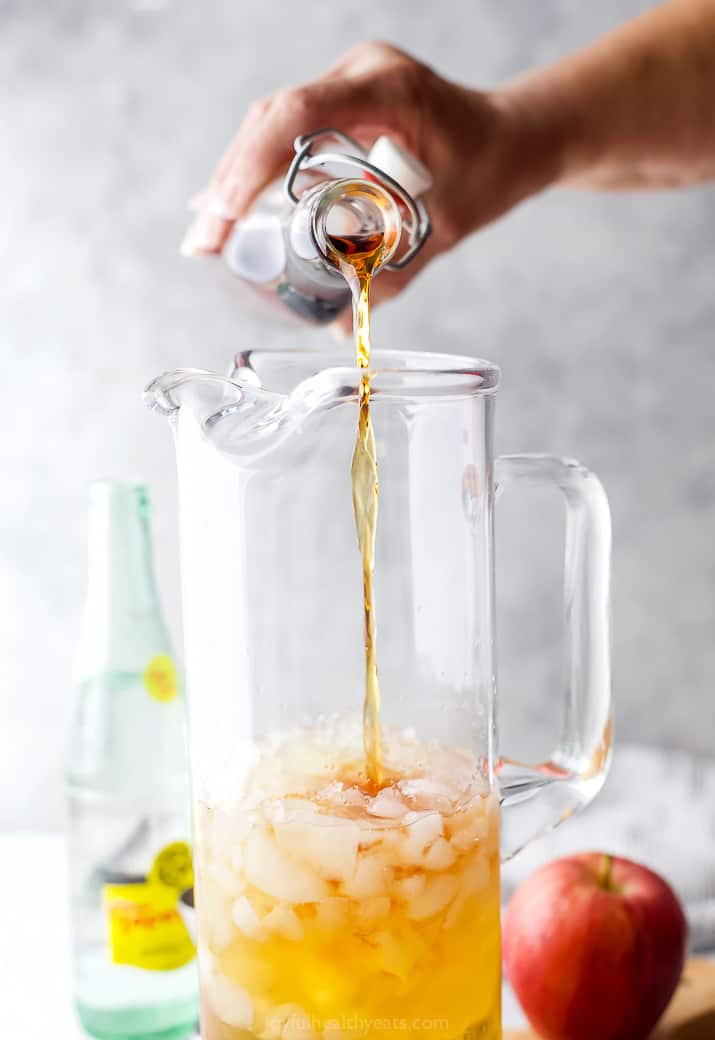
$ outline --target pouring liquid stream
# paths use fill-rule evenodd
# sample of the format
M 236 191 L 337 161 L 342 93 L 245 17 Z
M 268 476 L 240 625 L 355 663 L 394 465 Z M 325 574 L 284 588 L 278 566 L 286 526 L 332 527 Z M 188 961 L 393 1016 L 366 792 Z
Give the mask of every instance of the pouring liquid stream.
M 375 792 L 383 785 L 380 719 L 380 697 L 376 653 L 375 607 L 373 589 L 375 542 L 379 489 L 375 438 L 370 409 L 370 324 L 369 291 L 372 278 L 379 266 L 386 250 L 385 235 L 381 232 L 364 234 L 329 236 L 336 264 L 350 286 L 353 297 L 354 327 L 357 365 L 363 372 L 359 388 L 359 410 L 358 429 L 351 467 L 353 507 L 358 544 L 362 562 L 365 655 L 365 691 L 363 713 L 363 739 L 368 787 Z

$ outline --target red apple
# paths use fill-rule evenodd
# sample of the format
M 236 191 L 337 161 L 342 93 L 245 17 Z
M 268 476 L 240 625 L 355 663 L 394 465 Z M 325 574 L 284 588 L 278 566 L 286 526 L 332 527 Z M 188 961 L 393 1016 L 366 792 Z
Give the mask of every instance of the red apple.
M 683 911 L 672 889 L 662 878 L 642 865 L 602 853 L 586 853 L 557 860 L 538 870 L 518 888 L 509 905 L 504 919 L 504 958 L 507 975 L 529 1021 L 544 1040 L 640 1040 L 647 1037 L 668 1004 L 681 975 L 685 957 L 687 926 Z

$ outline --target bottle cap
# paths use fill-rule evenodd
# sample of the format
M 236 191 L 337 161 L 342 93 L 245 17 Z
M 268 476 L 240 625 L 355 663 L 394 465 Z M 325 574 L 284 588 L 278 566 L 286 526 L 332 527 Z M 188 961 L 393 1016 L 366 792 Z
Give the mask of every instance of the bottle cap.
M 384 135 L 377 139 L 370 152 L 368 158 L 371 163 L 394 179 L 407 192 L 415 199 L 431 189 L 433 181 L 430 172 L 421 162 L 391 139 Z
M 230 270 L 246 280 L 256 284 L 267 284 L 280 277 L 285 267 L 286 253 L 282 227 L 277 220 L 260 212 L 250 213 L 245 219 L 237 223 L 223 249 L 223 256 Z

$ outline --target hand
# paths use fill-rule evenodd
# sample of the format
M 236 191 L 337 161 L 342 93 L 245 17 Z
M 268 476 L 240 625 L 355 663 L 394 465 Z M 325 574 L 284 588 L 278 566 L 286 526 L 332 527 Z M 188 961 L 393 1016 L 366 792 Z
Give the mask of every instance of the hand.
M 221 249 L 234 224 L 265 185 L 286 170 L 293 153 L 293 140 L 297 135 L 323 126 L 335 126 L 369 146 L 385 132 L 426 164 L 433 177 L 433 188 L 425 198 L 434 229 L 423 252 L 402 272 L 383 272 L 374 284 L 374 303 L 395 295 L 430 259 L 454 246 L 460 239 L 498 216 L 546 183 L 545 165 L 531 141 L 537 141 L 532 120 L 522 118 L 519 107 L 507 92 L 487 93 L 468 89 L 443 79 L 425 65 L 387 43 L 367 43 L 350 50 L 331 70 L 309 84 L 281 91 L 253 105 L 197 203 L 199 211 L 184 240 L 182 251 L 187 255 L 216 253 Z M 340 322 L 347 329 L 352 321 L 348 313 Z

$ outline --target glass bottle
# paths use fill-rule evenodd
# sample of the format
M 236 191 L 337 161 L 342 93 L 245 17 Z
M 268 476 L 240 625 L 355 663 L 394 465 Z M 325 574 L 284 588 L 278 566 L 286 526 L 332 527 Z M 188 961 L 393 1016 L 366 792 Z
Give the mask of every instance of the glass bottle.
M 364 235 L 378 229 L 394 242 L 382 266 L 388 269 L 398 269 L 410 262 L 430 234 L 429 216 L 421 196 L 431 188 L 431 176 L 425 167 L 388 137 L 380 137 L 369 153 L 347 135 L 335 130 L 322 130 L 296 138 L 295 156 L 286 176 L 273 182 L 260 194 L 245 217 L 238 221 L 224 248 L 223 257 L 230 271 L 270 306 L 273 316 L 281 312 L 318 324 L 331 323 L 352 302 L 350 289 L 331 261 L 320 231 L 338 235 Z
M 89 1034 L 106 1039 L 161 1036 L 163 1040 L 190 1035 L 197 1019 L 197 985 L 193 933 L 193 898 L 184 702 L 178 672 L 157 596 L 150 536 L 150 506 L 145 486 L 102 481 L 92 486 L 90 497 L 88 589 L 77 666 L 77 703 L 66 768 L 75 998 L 80 1020 Z

